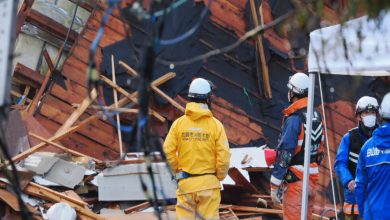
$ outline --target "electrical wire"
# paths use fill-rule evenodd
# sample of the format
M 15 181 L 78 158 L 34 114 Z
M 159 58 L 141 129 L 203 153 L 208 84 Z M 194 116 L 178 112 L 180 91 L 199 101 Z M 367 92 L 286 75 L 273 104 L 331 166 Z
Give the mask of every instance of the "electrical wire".
M 186 0 L 181 0 L 177 1 L 171 4 L 171 6 L 165 9 L 161 10 L 158 11 L 153 13 L 154 18 L 155 17 L 159 17 L 165 15 L 163 14 L 167 14 L 171 12 L 175 9 L 182 5 L 186 2 L 188 1 Z
M 79 6 L 80 0 L 77 0 L 76 4 L 75 5 L 75 10 L 74 10 L 71 23 L 67 31 L 66 38 L 65 36 L 64 42 L 59 52 L 59 55 L 54 67 L 52 75 L 56 71 L 61 59 L 61 57 L 63 53 L 69 39 L 70 33 L 75 22 L 75 20 L 77 12 Z M 52 83 L 48 83 L 47 83 L 43 91 L 43 95 L 41 97 L 41 101 L 37 103 L 39 104 L 38 105 L 34 113 L 39 111 L 42 106 L 43 102 L 42 100 L 44 100 L 45 99 L 47 90 L 51 87 Z M 50 78 L 51 82 L 52 82 L 53 78 L 51 76 Z
M 75 22 L 76 14 L 77 16 L 77 11 L 79 7 L 80 0 L 77 0 L 73 14 L 71 23 L 68 29 L 64 42 L 62 46 L 63 49 L 60 51 L 60 55 L 59 55 L 57 60 L 54 66 L 54 70 L 56 70 L 60 62 L 61 58 L 61 57 L 69 39 L 70 32 L 72 31 L 72 28 Z
M 156 61 L 163 65 L 169 66 L 172 65 L 186 65 L 206 59 L 212 56 L 218 55 L 219 54 L 226 53 L 234 49 L 250 38 L 270 28 L 271 28 L 285 20 L 293 14 L 293 11 L 289 11 L 291 12 L 285 14 L 281 16 L 269 23 L 265 25 L 264 26 L 260 25 L 251 30 L 247 32 L 235 42 L 232 44 L 225 47 L 213 50 L 201 55 L 195 56 L 195 57 L 184 60 L 178 61 L 172 61 L 166 60 L 159 58 L 156 59 Z
M 331 176 L 331 183 L 333 200 L 334 206 L 334 210 L 336 218 L 336 220 L 338 220 L 337 211 L 337 207 L 335 195 L 335 190 L 333 178 L 333 174 L 331 160 L 330 156 L 331 156 L 330 152 L 330 148 L 328 138 L 327 127 L 327 123 L 325 110 L 324 103 L 322 86 L 321 79 L 321 75 L 319 72 L 318 74 L 321 100 L 321 105 L 323 113 L 324 121 L 325 138 L 325 142 L 327 147 L 328 160 L 330 176 Z
M 164 46 L 173 45 L 178 43 L 186 39 L 192 35 L 198 30 L 207 14 L 208 14 L 209 8 L 214 0 L 210 0 L 203 10 L 198 21 L 197 22 L 193 27 L 186 32 L 179 36 L 169 39 L 158 39 L 158 43 L 156 44 Z

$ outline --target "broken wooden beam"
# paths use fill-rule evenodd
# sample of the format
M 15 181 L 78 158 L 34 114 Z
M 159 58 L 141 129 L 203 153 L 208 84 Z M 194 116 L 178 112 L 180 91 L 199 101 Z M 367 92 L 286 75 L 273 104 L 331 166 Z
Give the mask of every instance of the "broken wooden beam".
M 64 124 L 57 130 L 56 134 L 62 133 L 63 132 L 71 127 L 85 111 L 92 102 L 96 99 L 98 94 L 97 93 L 96 89 L 94 88 L 87 97 L 83 100 L 78 108 L 72 113 Z
M 182 112 L 185 112 L 185 109 L 178 103 L 165 93 L 162 91 L 156 86 L 152 84 L 150 86 L 152 90 L 156 92 L 156 93 L 162 97 L 175 107 Z M 124 68 L 125 68 L 127 73 L 134 77 L 139 77 L 139 74 L 132 68 L 122 61 L 119 61 L 119 64 Z
M 133 95 L 129 93 L 125 90 L 116 84 L 114 83 L 106 77 L 102 75 L 100 75 L 100 79 L 107 84 L 112 87 L 116 90 L 135 103 L 138 103 L 138 99 Z M 165 118 L 159 114 L 159 113 L 155 111 L 150 108 L 149 107 L 149 112 L 150 110 L 153 116 L 154 116 L 162 122 L 166 121 L 165 120 Z
M 31 132 L 30 131 L 29 135 L 40 140 L 55 147 L 65 151 L 66 152 L 75 156 L 90 158 L 95 161 L 95 162 L 100 164 L 104 162 L 102 161 L 97 159 L 81 153 L 77 151 L 75 151 L 71 149 L 69 149 L 59 144 L 49 140 Z
M 38 73 L 38 72 L 31 69 L 20 63 L 17 63 L 14 70 L 13 77 L 19 80 L 24 84 L 30 86 L 34 88 L 39 88 L 40 86 L 43 82 L 45 77 Z
M 57 134 L 47 140 L 52 141 L 57 141 L 66 136 L 74 132 L 75 132 L 84 127 L 94 120 L 96 118 L 92 118 L 92 116 L 91 116 L 78 124 L 78 125 L 72 127 L 61 133 Z M 28 150 L 21 153 L 13 157 L 11 161 L 16 162 L 23 159 L 27 157 L 33 153 L 41 149 L 47 145 L 47 143 L 46 142 L 42 142 L 34 146 Z M 10 162 L 6 162 L 5 165 L 8 165 L 9 163 Z
M 144 202 L 134 206 L 132 206 L 124 210 L 125 215 L 126 214 L 129 214 L 133 212 L 138 212 L 148 208 L 151 207 L 150 202 L 146 201 L 148 202 Z
M 54 35 L 62 40 L 65 40 L 66 36 L 67 36 L 68 28 L 47 16 L 37 11 L 32 9 L 28 9 L 26 12 L 26 22 L 29 22 L 35 26 L 36 26 Z M 68 43 L 71 44 L 77 39 L 78 35 L 77 31 L 71 30 L 70 30 L 68 38 Z
M 237 185 L 245 187 L 246 190 L 251 193 L 256 194 L 260 194 L 260 193 L 257 188 L 246 179 L 240 172 L 237 168 L 233 167 L 229 169 L 228 172 L 229 177 L 231 177 Z
M 83 128 L 92 122 L 100 118 L 101 114 L 102 113 L 97 113 L 80 122 L 76 125 L 59 133 L 48 139 L 50 141 L 57 141 L 66 136 L 79 130 Z M 23 159 L 27 157 L 31 154 L 39 150 L 48 144 L 45 142 L 41 142 L 28 150 L 21 153 L 12 158 L 13 163 Z M 173 72 L 170 72 L 160 77 L 152 82 L 152 84 L 157 86 L 162 84 L 167 81 L 175 77 L 177 75 Z M 126 96 L 118 101 L 118 106 L 122 107 L 123 106 L 130 102 Z M 138 92 L 135 92 L 130 95 L 135 98 L 138 94 Z M 9 161 L 4 164 L 7 165 L 9 164 Z M 114 107 L 114 105 L 112 105 L 108 107 Z
M 124 153 L 123 152 L 122 137 L 120 120 L 120 116 L 117 112 L 116 116 L 117 130 L 119 145 L 120 158 L 122 158 Z M 115 64 L 114 57 L 115 56 L 111 55 L 112 74 L 112 80 L 115 85 L 116 83 L 116 79 Z M 114 102 L 115 109 L 116 108 L 118 108 L 118 97 L 117 90 L 113 88 Z

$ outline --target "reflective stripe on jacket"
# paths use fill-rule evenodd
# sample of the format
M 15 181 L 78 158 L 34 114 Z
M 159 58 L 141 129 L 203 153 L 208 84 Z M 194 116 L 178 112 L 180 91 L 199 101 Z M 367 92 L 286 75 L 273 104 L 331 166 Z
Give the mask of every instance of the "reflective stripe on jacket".
M 291 171 L 299 178 L 302 179 L 303 175 L 303 171 L 297 167 L 302 166 L 303 162 L 304 150 L 303 146 L 305 135 L 304 123 L 302 115 L 305 111 L 307 106 L 307 98 L 303 98 L 296 101 L 283 111 L 285 118 L 283 123 L 282 130 L 279 140 L 277 158 L 274 164 L 273 172 L 271 178 L 271 184 L 278 186 L 281 184 L 289 166 Z M 311 151 L 311 156 L 316 158 L 318 153 L 323 151 L 323 144 L 324 138 L 320 113 L 315 112 L 315 117 L 317 117 L 319 123 L 312 132 L 312 138 L 314 140 Z M 310 177 L 314 180 L 318 179 L 318 167 L 317 162 L 312 162 L 310 166 L 317 169 L 317 172 L 312 172 Z M 296 169 L 292 168 L 292 166 L 297 165 Z
M 347 132 L 343 137 L 339 145 L 334 166 L 334 168 L 339 180 L 341 183 L 344 189 L 344 201 L 349 203 L 352 204 L 356 203 L 355 194 L 348 189 L 348 183 L 355 178 L 352 173 L 348 166 L 348 164 L 355 161 L 357 162 L 358 155 L 352 152 L 350 152 L 350 145 L 351 147 L 350 138 L 350 132 Z M 364 142 L 367 140 L 367 136 L 366 138 L 362 133 L 363 132 L 359 132 L 360 135 Z M 362 147 L 361 145 L 360 148 Z

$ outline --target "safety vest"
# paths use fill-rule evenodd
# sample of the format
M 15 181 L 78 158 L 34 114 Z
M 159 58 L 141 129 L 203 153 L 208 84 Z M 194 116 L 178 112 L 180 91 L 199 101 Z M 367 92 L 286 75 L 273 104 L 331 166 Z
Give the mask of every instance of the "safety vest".
M 365 142 L 364 141 L 359 133 L 359 129 L 357 126 L 349 131 L 349 142 L 350 140 L 349 149 L 349 156 L 347 165 L 349 170 L 353 177 L 355 177 L 356 173 L 356 171 L 357 163 L 360 151 Z
M 323 140 L 323 132 L 322 117 L 318 111 L 314 110 L 312 120 L 311 146 L 310 149 L 310 161 L 311 163 L 315 162 L 318 163 L 318 155 L 320 147 Z M 301 120 L 301 131 L 298 138 L 297 147 L 295 148 L 294 155 L 291 160 L 290 165 L 291 166 L 299 165 L 303 165 L 304 163 L 305 144 L 306 120 L 307 109 L 305 108 L 299 110 L 294 113 L 299 115 Z

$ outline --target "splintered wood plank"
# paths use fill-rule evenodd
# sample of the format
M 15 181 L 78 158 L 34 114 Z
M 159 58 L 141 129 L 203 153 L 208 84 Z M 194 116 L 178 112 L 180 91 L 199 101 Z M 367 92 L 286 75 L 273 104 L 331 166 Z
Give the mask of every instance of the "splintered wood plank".
M 150 207 L 151 207 L 151 206 L 150 202 L 145 202 L 141 203 L 137 205 L 130 207 L 124 210 L 125 215 L 126 214 L 129 214 L 133 212 L 139 212 Z
M 116 139 L 116 135 L 114 131 L 114 128 L 104 123 L 99 120 L 96 120 L 84 128 L 79 130 L 79 133 L 84 135 L 93 139 L 97 142 L 110 148 L 114 150 L 118 148 L 118 143 Z M 46 117 L 60 124 L 62 124 L 66 121 L 69 116 L 71 111 L 72 111 L 72 107 L 61 101 L 53 97 L 49 96 L 44 104 L 43 103 L 41 114 Z M 88 115 L 84 115 L 79 118 L 83 120 L 90 116 Z
M 16 63 L 18 64 L 15 66 L 13 77 L 34 88 L 39 88 L 40 86 L 43 82 L 45 77 L 44 76 L 20 63 Z
M 152 85 L 150 85 L 151 89 L 166 100 L 175 107 L 179 110 L 184 113 L 185 111 L 185 109 L 178 103 L 162 91 L 156 86 Z M 139 77 L 139 74 L 132 68 L 122 61 L 119 61 L 119 63 L 122 67 L 126 69 L 126 72 L 132 76 L 133 77 Z
M 122 136 L 121 129 L 120 115 L 118 114 L 116 114 L 117 131 L 119 146 L 120 157 L 122 158 L 123 154 Z M 115 60 L 113 55 L 111 55 L 112 76 L 112 80 L 116 85 L 116 79 L 115 64 Z M 113 88 L 114 98 L 114 104 L 117 109 L 118 107 L 118 95 L 116 90 L 114 89 Z
M 260 194 L 260 193 L 256 188 L 256 187 L 251 184 L 240 172 L 237 168 L 230 168 L 228 172 L 228 175 L 233 179 L 236 184 L 245 187 L 248 191 L 248 192 L 256 194 Z
M 66 136 L 64 136 L 61 140 L 64 146 L 73 150 L 77 151 L 81 153 L 100 160 L 112 160 L 118 158 L 119 153 L 111 149 L 106 146 L 100 144 L 91 139 L 77 133 L 73 133 Z M 61 125 L 41 115 L 37 115 L 36 117 L 39 122 L 43 125 L 51 130 L 57 130 Z
M 232 205 L 231 209 L 234 211 L 242 211 L 253 212 L 265 214 L 283 214 L 283 211 L 278 209 L 274 209 L 260 208 L 244 206 Z
M 91 93 L 82 101 L 80 105 L 69 117 L 63 124 L 56 133 L 56 134 L 61 133 L 65 130 L 69 129 L 79 118 L 85 111 L 92 102 L 96 99 L 98 94 L 97 93 L 96 89 L 92 89 Z
M 112 81 L 105 77 L 106 76 L 101 75 L 100 78 L 106 83 L 122 94 L 126 97 L 131 100 L 135 103 L 138 103 L 138 99 L 116 84 L 112 82 Z M 165 118 L 159 114 L 159 113 L 155 111 L 150 108 L 149 109 L 149 110 L 152 114 L 154 116 L 162 122 L 166 121 L 165 120 Z
M 44 138 L 36 134 L 30 132 L 29 135 L 30 136 L 35 138 L 48 144 L 64 151 L 75 156 L 84 157 L 90 158 L 97 162 L 98 163 L 102 163 L 102 161 L 95 158 L 92 158 L 89 156 L 81 153 L 77 151 L 75 151 L 71 149 L 69 149 L 59 144 L 49 140 L 49 139 Z

